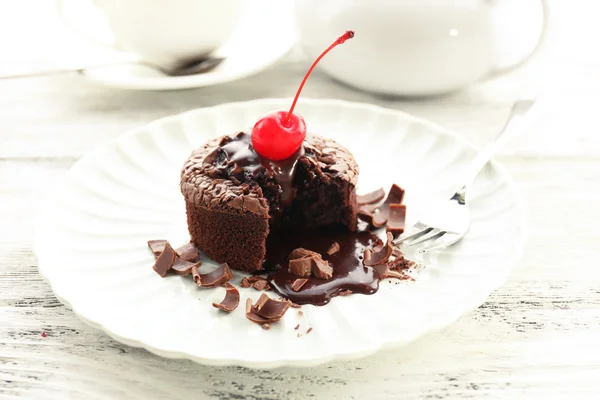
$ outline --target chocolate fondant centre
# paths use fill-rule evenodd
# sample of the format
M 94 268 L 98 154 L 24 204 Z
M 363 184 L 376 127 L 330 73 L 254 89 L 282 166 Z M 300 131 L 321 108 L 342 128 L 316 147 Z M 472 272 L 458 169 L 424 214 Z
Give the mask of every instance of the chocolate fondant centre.
M 274 271 L 268 277 L 269 282 L 275 291 L 297 304 L 306 304 L 323 305 L 342 292 L 348 290 L 354 293 L 369 294 L 375 293 L 379 286 L 379 279 L 374 269 L 363 265 L 363 254 L 365 249 L 381 244 L 381 240 L 373 234 L 365 230 L 353 232 L 335 230 L 315 232 L 308 235 L 302 232 L 289 232 L 285 234 L 269 237 L 267 244 L 267 255 L 264 265 L 265 271 Z M 298 247 L 302 247 L 322 254 L 324 259 L 333 267 L 333 275 L 331 279 L 325 280 L 309 276 L 299 291 L 294 290 L 293 283 L 299 278 L 288 271 L 288 257 L 291 251 Z M 326 253 L 332 243 L 338 243 L 340 249 L 331 255 Z

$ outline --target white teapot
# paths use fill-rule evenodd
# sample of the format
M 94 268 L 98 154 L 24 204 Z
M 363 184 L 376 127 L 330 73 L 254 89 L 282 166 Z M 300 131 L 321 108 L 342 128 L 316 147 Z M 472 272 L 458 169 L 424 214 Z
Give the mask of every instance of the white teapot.
M 540 41 L 544 27 L 544 4 L 537 0 L 512 0 L 295 0 L 295 21 L 298 29 L 300 46 L 309 58 L 315 58 L 336 37 L 346 30 L 353 30 L 357 33 L 354 39 L 330 54 L 320 62 L 320 68 L 336 79 L 352 86 L 365 90 L 384 94 L 406 96 L 422 96 L 442 94 L 462 88 L 469 84 L 480 80 L 497 70 L 502 63 L 500 53 L 502 46 L 498 37 L 496 16 L 499 8 L 512 2 L 515 7 L 526 3 L 535 14 L 535 21 L 526 21 L 523 25 L 529 29 L 539 29 L 534 33 L 536 42 Z M 522 9 L 509 15 L 504 11 L 505 22 L 508 21 L 508 32 L 516 33 L 514 19 L 523 21 Z

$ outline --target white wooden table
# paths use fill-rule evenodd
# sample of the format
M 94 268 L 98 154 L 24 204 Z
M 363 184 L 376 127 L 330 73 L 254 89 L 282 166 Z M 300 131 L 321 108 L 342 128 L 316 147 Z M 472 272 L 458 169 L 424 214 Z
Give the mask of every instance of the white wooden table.
M 508 282 L 477 309 L 443 331 L 424 338 L 404 349 L 382 353 L 360 361 L 339 362 L 312 369 L 287 368 L 271 371 L 207 367 L 184 361 L 167 360 L 119 343 L 81 322 L 53 296 L 47 284 L 39 277 L 31 247 L 33 217 L 44 198 L 73 163 L 86 152 L 136 126 L 167 115 L 202 106 L 265 97 L 291 96 L 308 64 L 296 51 L 271 69 L 251 78 L 216 87 L 178 92 L 130 92 L 95 86 L 76 75 L 0 82 L 0 398 L 171 399 L 204 398 L 230 399 L 333 398 L 494 398 L 517 399 L 535 398 L 600 399 L 600 206 L 600 57 L 593 52 L 600 31 L 587 1 L 553 2 L 553 28 L 543 53 L 524 68 L 509 75 L 447 97 L 415 101 L 377 97 L 341 86 L 316 72 L 304 91 L 306 96 L 338 98 L 375 103 L 426 117 L 458 132 L 480 146 L 501 126 L 512 102 L 524 85 L 539 90 L 545 103 L 541 118 L 527 134 L 511 142 L 499 158 L 509 168 L 529 208 L 530 236 L 524 256 Z M 3 27 L 14 18 L 0 12 Z

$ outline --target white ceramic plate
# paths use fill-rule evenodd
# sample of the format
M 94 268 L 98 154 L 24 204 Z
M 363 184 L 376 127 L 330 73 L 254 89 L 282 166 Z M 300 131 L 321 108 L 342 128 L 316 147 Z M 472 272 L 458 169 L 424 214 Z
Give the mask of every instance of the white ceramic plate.
M 227 316 L 210 305 L 223 299 L 224 289 L 200 289 L 187 277 L 160 278 L 151 268 L 154 261 L 145 244 L 148 239 L 166 238 L 176 245 L 188 241 L 183 199 L 178 187 L 180 167 L 192 150 L 208 139 L 249 127 L 268 110 L 288 108 L 290 99 L 267 99 L 200 109 L 163 119 L 135 130 L 81 158 L 48 200 L 48 209 L 37 227 L 34 246 L 41 274 L 48 280 L 57 297 L 88 323 L 103 330 L 118 341 L 167 357 L 186 358 L 211 365 L 238 365 L 260 368 L 315 365 L 337 359 L 365 357 L 387 347 L 404 345 L 429 332 L 445 327 L 467 312 L 481 305 L 495 288 L 502 284 L 522 253 L 524 239 L 523 210 L 513 184 L 502 167 L 494 164 L 484 170 L 473 188 L 471 231 L 459 245 L 432 255 L 416 275 L 416 282 L 383 282 L 377 294 L 334 298 L 326 307 L 302 306 L 303 317 L 293 308 L 268 332 L 245 318 L 243 305 Z M 406 204 L 413 221 L 419 205 L 430 199 L 445 199 L 476 152 L 468 144 L 437 126 L 406 114 L 369 105 L 332 100 L 303 100 L 296 111 L 305 117 L 310 131 L 333 137 L 353 151 L 362 169 L 360 177 L 361 191 L 396 182 L 407 188 Z M 249 296 L 256 300 L 260 293 L 252 289 L 241 289 L 242 302 Z M 242 278 L 236 274 L 234 284 Z
M 169 77 L 157 71 L 139 64 L 122 65 L 87 70 L 84 75 L 91 80 L 105 85 L 122 88 L 140 90 L 173 90 L 209 86 L 237 80 L 258 73 L 272 65 L 286 54 L 298 40 L 292 13 L 293 3 L 289 1 L 271 0 L 246 0 L 245 11 L 239 25 L 229 41 L 221 48 L 215 51 L 215 56 L 225 57 L 224 61 L 213 70 L 202 74 L 177 77 Z M 75 28 L 75 32 L 83 32 L 83 36 L 91 38 L 91 41 L 79 41 L 75 38 L 70 38 L 71 45 L 76 46 L 76 50 L 68 46 L 56 53 L 58 63 L 65 67 L 82 66 L 82 59 L 94 59 L 98 65 L 125 59 L 135 59 L 130 56 L 98 46 L 96 42 L 109 42 L 105 27 L 97 21 L 97 11 L 91 10 L 89 5 L 75 0 L 64 0 L 64 12 L 67 23 Z

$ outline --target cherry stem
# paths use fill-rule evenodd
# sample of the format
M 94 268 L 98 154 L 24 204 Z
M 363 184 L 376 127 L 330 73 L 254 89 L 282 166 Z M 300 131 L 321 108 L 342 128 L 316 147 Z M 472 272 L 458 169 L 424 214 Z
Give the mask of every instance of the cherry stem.
M 354 31 L 347 31 L 338 38 L 325 50 L 321 53 L 313 63 L 304 77 L 299 87 L 292 104 L 283 123 L 286 125 L 289 121 L 298 100 L 300 94 L 308 78 L 318 63 L 327 53 L 338 45 L 344 43 L 345 41 L 354 37 Z

